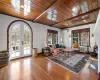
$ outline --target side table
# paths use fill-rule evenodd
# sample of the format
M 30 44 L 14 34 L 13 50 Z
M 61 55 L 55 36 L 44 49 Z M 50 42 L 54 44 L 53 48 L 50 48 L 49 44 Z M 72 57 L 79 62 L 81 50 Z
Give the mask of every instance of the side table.
M 49 56 L 51 53 L 50 52 L 50 48 L 48 47 L 44 47 L 46 48 L 42 48 L 42 52 L 45 56 Z

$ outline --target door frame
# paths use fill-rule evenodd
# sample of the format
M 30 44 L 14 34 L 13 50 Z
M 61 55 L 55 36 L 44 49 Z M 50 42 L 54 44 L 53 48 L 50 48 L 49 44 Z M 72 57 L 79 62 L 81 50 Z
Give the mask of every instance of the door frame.
M 26 23 L 24 24 L 28 25 L 29 29 L 30 27 L 31 33 L 31 44 L 32 42 L 31 48 L 31 52 L 33 48 L 33 31 L 30 25 L 26 22 L 22 20 L 14 20 L 16 21 L 12 21 L 8 26 L 7 31 L 7 49 L 9 52 L 9 34 L 10 28 L 14 23 L 19 22 Z M 31 54 L 32 56 L 32 51 Z

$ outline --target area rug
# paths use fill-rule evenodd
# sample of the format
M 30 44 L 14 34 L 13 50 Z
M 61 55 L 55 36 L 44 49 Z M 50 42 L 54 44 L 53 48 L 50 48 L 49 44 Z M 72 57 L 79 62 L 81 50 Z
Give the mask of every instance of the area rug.
M 51 56 L 47 57 L 47 59 L 56 63 L 63 67 L 76 73 L 78 73 L 83 69 L 89 58 L 89 56 L 77 54 L 74 54 L 70 56 L 68 56 L 65 54 L 61 54 L 56 56 Z
M 89 69 L 94 71 L 95 72 L 99 73 L 98 72 L 98 62 L 94 60 L 93 59 L 90 65 L 89 64 Z

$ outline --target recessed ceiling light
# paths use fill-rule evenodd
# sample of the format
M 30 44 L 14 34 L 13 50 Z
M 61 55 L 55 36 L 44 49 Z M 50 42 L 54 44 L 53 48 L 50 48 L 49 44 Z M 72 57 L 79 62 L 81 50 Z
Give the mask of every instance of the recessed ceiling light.
M 24 8 L 23 4 L 22 6 L 21 4 L 21 8 Z
M 85 22 L 86 22 L 86 20 L 82 20 Z
M 78 9 L 75 7 L 71 10 L 74 12 Z

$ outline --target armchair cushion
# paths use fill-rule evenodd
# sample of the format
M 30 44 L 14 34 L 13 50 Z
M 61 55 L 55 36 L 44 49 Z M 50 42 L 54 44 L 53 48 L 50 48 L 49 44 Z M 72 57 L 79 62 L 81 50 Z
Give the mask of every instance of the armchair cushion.
M 55 44 L 56 48 L 59 48 L 61 46 L 59 44 Z
M 79 44 L 78 43 L 74 43 L 73 46 L 73 48 L 79 48 Z

